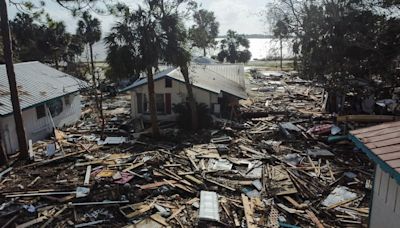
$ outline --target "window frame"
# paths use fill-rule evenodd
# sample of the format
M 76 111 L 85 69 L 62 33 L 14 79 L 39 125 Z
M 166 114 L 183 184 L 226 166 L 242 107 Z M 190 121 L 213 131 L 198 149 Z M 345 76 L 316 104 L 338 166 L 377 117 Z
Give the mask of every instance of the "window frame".
M 156 112 L 161 114 L 165 114 L 166 110 L 165 103 L 165 94 L 157 93 L 155 95 L 156 111 Z M 158 102 L 162 101 L 162 104 Z M 162 109 L 159 108 L 163 107 L 162 108 Z
M 44 118 L 47 116 L 46 109 L 45 105 L 43 104 L 35 107 L 37 120 Z M 41 109 L 43 110 L 40 110 Z
M 172 80 L 173 82 L 172 78 L 168 77 L 165 77 L 165 88 L 172 88 L 173 87 L 173 83 Z

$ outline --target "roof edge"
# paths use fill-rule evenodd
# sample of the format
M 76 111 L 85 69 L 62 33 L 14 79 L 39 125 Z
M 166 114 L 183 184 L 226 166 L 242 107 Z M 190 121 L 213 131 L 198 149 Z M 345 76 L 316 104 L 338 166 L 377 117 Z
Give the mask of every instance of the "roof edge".
M 375 154 L 368 148 L 365 145 L 362 141 L 355 136 L 351 134 L 348 135 L 348 136 L 351 141 L 360 149 L 374 162 L 378 165 L 379 165 L 381 169 L 389 174 L 396 180 L 399 185 L 400 183 L 400 173 L 390 166 L 384 161 Z

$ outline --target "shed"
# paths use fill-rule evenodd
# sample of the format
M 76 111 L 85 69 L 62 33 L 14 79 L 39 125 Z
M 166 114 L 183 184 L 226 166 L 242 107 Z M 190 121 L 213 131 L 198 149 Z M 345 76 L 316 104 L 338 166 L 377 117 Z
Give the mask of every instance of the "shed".
M 400 137 L 400 121 L 397 121 L 352 131 L 350 133 L 351 140 L 376 164 L 375 168 L 373 189 L 371 205 L 369 214 L 370 216 L 370 227 L 397 227 L 400 223 Z

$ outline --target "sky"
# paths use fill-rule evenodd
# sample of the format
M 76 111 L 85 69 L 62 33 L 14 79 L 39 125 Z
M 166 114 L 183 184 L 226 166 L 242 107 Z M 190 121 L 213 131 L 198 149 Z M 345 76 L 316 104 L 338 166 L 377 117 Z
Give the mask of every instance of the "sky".
M 265 9 L 269 0 L 196 0 L 206 10 L 214 11 L 217 20 L 220 24 L 220 35 L 224 35 L 228 29 L 232 29 L 240 33 L 247 34 L 267 34 L 268 30 L 263 20 L 262 16 L 260 16 L 260 12 Z M 75 32 L 78 19 L 72 17 L 70 12 L 50 0 L 45 0 L 46 4 L 45 9 L 53 19 L 64 21 L 68 31 L 75 34 Z M 117 19 L 111 16 L 106 16 L 95 14 L 94 16 L 100 19 L 102 23 L 103 34 L 106 35 L 110 30 Z M 9 17 L 13 18 L 18 11 L 12 6 L 9 7 Z M 135 5 L 140 0 L 119 0 L 130 5 Z M 39 0 L 32 0 L 32 2 L 39 2 Z

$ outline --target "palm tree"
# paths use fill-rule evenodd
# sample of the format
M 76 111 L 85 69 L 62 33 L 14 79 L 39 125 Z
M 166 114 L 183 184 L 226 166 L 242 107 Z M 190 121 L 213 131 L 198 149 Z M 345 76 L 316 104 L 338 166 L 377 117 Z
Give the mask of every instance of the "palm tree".
M 165 62 L 173 65 L 179 67 L 185 81 L 185 86 L 187 90 L 188 94 L 188 99 L 191 112 L 191 118 L 192 130 L 198 130 L 198 117 L 196 101 L 194 97 L 192 86 L 189 75 L 189 64 L 191 59 L 191 55 L 187 47 L 188 35 L 186 30 L 182 22 L 179 17 L 178 12 L 174 12 L 172 13 L 167 13 L 162 17 L 161 22 L 162 27 L 165 32 L 165 38 L 163 52 Z
M 127 8 L 122 21 L 118 23 L 112 29 L 110 34 L 105 39 L 108 49 L 108 55 L 107 60 L 112 61 L 111 57 L 117 53 L 124 53 L 131 57 L 127 61 L 132 63 L 132 69 L 135 69 L 135 73 L 146 73 L 148 82 L 149 107 L 151 118 L 153 136 L 159 136 L 159 129 L 156 110 L 155 97 L 154 80 L 153 76 L 154 72 L 158 67 L 159 61 L 161 57 L 161 43 L 157 20 L 153 17 L 151 9 L 145 10 L 140 6 L 136 11 L 132 12 Z M 116 68 L 121 65 L 113 62 L 112 63 L 111 68 Z M 110 71 L 117 71 L 117 69 L 113 69 Z M 126 64 L 121 63 L 123 67 Z
M 96 18 L 93 18 L 90 13 L 86 11 L 82 14 L 82 18 L 78 22 L 77 35 L 80 36 L 84 43 L 88 45 L 89 49 L 90 57 L 91 71 L 92 77 L 92 81 L 94 89 L 95 96 L 96 108 L 99 109 L 99 104 L 98 100 L 97 91 L 94 60 L 93 55 L 93 45 L 101 39 L 101 25 L 100 21 Z

